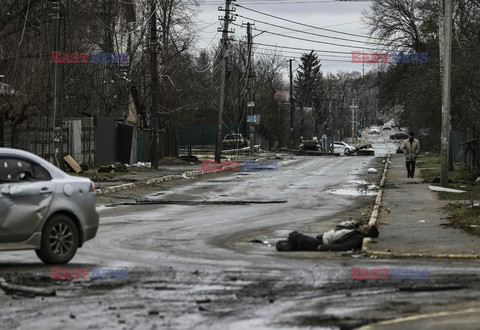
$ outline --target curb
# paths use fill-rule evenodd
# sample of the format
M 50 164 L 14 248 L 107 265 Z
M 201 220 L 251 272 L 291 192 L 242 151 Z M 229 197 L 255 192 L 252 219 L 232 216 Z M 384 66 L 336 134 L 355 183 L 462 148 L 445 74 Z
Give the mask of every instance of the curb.
M 377 195 L 373 209 L 371 215 L 369 222 L 369 225 L 376 225 L 377 219 L 383 196 L 383 188 L 385 183 L 386 177 L 386 175 L 388 171 L 388 167 L 390 160 L 390 155 L 389 153 L 386 159 L 385 164 L 380 183 L 380 188 Z M 369 237 L 367 237 L 363 239 L 361 252 L 362 253 L 370 255 L 372 254 L 368 251 L 367 245 L 373 240 Z
M 95 189 L 95 194 L 99 195 L 104 194 L 121 191 L 124 190 L 128 189 L 132 189 L 136 186 L 135 183 L 126 183 L 128 184 L 117 185 L 119 186 L 114 186 L 102 189 Z

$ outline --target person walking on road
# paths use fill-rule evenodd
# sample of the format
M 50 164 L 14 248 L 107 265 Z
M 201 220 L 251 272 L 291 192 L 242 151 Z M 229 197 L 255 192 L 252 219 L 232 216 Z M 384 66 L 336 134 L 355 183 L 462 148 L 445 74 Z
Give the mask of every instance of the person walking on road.
M 407 171 L 407 178 L 414 178 L 416 161 L 417 157 L 420 152 L 420 144 L 418 140 L 414 138 L 414 133 L 410 131 L 408 139 L 404 140 L 402 144 L 401 149 L 405 155 Z

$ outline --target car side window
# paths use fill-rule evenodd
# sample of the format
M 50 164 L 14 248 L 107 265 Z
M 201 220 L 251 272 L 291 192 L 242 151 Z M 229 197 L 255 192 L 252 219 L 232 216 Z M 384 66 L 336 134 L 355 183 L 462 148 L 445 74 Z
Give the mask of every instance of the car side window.
M 12 158 L 0 158 L 0 182 L 22 182 L 27 181 L 48 180 L 51 178 L 49 173 L 41 166 L 22 159 Z
M 33 166 L 34 170 L 35 180 L 40 181 L 50 180 L 51 178 L 50 174 L 49 173 L 46 169 L 41 166 L 37 164 L 34 164 Z

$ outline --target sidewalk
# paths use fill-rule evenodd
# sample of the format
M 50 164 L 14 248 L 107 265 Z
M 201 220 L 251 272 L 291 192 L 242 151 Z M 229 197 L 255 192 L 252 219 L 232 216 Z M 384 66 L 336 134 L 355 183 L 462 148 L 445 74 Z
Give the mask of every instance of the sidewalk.
M 441 209 L 451 201 L 443 201 L 438 199 L 436 193 L 429 189 L 429 184 L 424 182 L 420 175 L 420 168 L 417 167 L 414 179 L 407 179 L 404 155 L 400 154 L 390 155 L 390 162 L 386 169 L 384 184 L 380 191 L 378 213 L 374 210 L 370 223 L 376 222 L 379 228 L 380 236 L 373 240 L 367 238 L 364 242 L 362 252 L 381 257 L 440 257 L 463 258 L 480 258 L 480 237 L 471 235 L 460 229 L 454 229 L 449 226 L 447 214 Z

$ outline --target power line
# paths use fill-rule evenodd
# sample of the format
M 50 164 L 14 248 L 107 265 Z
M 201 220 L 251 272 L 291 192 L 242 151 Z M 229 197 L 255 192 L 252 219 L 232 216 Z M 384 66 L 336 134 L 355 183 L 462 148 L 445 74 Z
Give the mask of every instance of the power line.
M 353 48 L 357 48 L 359 46 L 349 45 L 337 44 L 324 41 L 317 41 L 309 39 L 298 37 L 286 35 L 279 33 L 271 32 L 266 30 L 262 30 L 255 28 L 253 29 L 256 31 L 260 31 L 264 33 L 270 34 L 287 38 L 316 43 L 334 46 L 341 47 Z M 377 51 L 377 49 L 368 47 L 360 47 L 363 49 Z M 241 25 L 234 23 L 232 24 L 236 26 L 242 27 Z
M 249 5 L 262 5 L 266 4 L 271 5 L 294 4 L 314 4 L 331 3 L 345 1 L 343 0 L 325 0 L 321 1 L 309 0 L 301 0 L 297 1 L 287 0 L 279 0 L 271 1 L 262 0 L 258 1 L 243 1 Z M 222 2 L 218 1 L 204 1 L 203 4 L 206 5 L 218 5 Z M 369 2 L 367 1 L 351 1 L 354 2 Z
M 388 45 L 380 43 L 356 40 L 345 38 L 330 36 L 323 35 L 311 32 L 304 31 L 274 24 L 259 20 L 243 16 L 244 15 L 236 14 L 236 16 L 257 22 L 284 29 L 295 32 L 297 32 L 320 37 L 329 38 L 337 40 L 347 41 L 359 43 L 365 43 L 379 45 L 383 46 L 387 46 Z
M 306 53 L 304 52 L 298 52 L 286 50 L 281 50 L 268 48 L 256 47 L 257 50 L 264 51 L 268 51 L 272 53 L 279 52 L 284 53 L 298 55 L 302 55 Z M 330 55 L 320 55 L 319 53 L 319 56 L 327 56 L 333 58 L 346 59 L 350 59 L 351 62 L 351 57 L 346 56 Z
M 297 24 L 303 26 L 320 30 L 341 34 L 369 39 L 383 40 L 382 38 L 372 37 L 344 32 L 334 30 L 330 29 L 317 27 L 312 25 L 301 23 L 284 18 L 275 15 L 269 14 L 256 10 L 249 8 L 239 4 L 235 4 L 236 7 L 239 7 L 256 13 L 274 18 L 285 21 L 291 23 Z
M 281 46 L 268 44 L 258 43 L 257 41 L 256 45 L 266 46 L 280 48 L 296 50 L 309 51 L 321 52 L 330 53 L 347 54 L 351 55 L 351 52 L 334 51 L 322 50 L 317 50 L 310 48 L 304 48 L 285 46 Z

